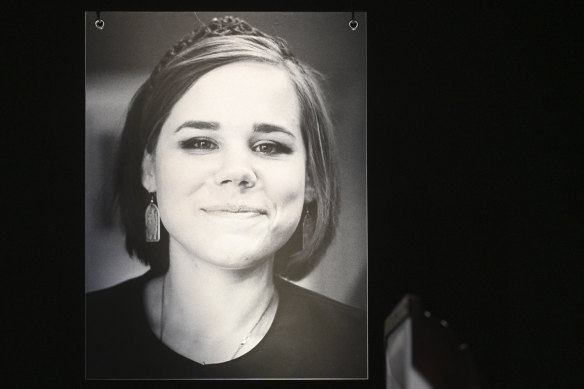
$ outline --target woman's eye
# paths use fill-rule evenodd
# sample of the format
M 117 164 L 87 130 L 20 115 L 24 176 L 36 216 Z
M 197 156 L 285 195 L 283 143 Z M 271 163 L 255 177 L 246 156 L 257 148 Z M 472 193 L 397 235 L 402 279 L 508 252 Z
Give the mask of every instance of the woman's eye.
M 194 138 L 185 141 L 181 141 L 181 147 L 186 149 L 205 150 L 209 150 L 216 149 L 217 145 L 212 141 L 207 139 Z
M 289 148 L 281 144 L 272 142 L 265 143 L 261 143 L 254 146 L 253 150 L 260 153 L 269 155 L 278 154 L 288 154 L 292 151 Z

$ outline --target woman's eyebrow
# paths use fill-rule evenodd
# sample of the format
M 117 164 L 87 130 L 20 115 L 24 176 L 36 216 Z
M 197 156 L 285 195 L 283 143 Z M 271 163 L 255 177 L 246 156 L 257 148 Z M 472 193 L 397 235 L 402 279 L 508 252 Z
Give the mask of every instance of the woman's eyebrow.
M 217 130 L 219 127 L 219 123 L 215 122 L 199 121 L 187 121 L 182 124 L 174 131 L 175 133 L 179 131 L 184 128 L 191 128 L 202 129 Z
M 295 139 L 296 138 L 293 133 L 279 126 L 271 124 L 264 123 L 260 123 L 258 124 L 254 124 L 253 128 L 253 132 L 267 133 L 276 132 L 281 132 L 290 136 Z

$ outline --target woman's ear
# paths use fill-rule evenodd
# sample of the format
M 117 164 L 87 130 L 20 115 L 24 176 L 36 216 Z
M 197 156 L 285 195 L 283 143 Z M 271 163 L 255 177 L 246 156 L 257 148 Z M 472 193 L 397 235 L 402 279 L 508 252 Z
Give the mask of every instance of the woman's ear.
M 142 185 L 149 193 L 156 192 L 155 166 L 155 159 L 153 155 L 145 151 L 142 163 Z

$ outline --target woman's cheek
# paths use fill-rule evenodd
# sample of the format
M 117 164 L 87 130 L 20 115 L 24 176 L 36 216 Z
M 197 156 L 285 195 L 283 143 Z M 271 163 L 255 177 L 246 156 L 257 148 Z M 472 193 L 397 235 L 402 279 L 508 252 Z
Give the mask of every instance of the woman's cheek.
M 304 165 L 293 168 L 295 169 L 287 169 L 287 171 L 283 171 L 273 177 L 272 178 L 273 184 L 268 186 L 273 190 L 274 194 L 283 204 L 294 203 L 300 199 L 303 202 L 305 186 L 305 182 Z
M 295 228 L 301 218 L 302 211 L 304 203 L 304 180 L 293 179 L 295 180 L 284 180 L 277 186 L 278 192 L 277 196 L 279 200 L 278 208 L 283 212 L 282 217 L 288 222 L 286 228 Z

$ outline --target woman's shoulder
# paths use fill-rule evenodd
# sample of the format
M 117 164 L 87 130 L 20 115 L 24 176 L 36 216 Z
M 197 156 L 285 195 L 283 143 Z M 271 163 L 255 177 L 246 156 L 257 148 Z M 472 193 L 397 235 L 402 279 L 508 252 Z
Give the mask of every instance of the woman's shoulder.
M 140 276 L 126 280 L 115 285 L 102 289 L 89 292 L 86 293 L 86 312 L 100 316 L 107 311 L 122 309 L 128 304 L 133 304 L 138 297 L 139 299 L 144 285 L 149 277 L 148 272 Z
M 309 310 L 313 313 L 321 312 L 330 315 L 334 318 L 359 321 L 366 321 L 366 313 L 364 310 L 351 306 L 295 284 L 286 280 L 279 278 L 276 283 L 279 292 L 286 301 L 296 309 Z
M 114 296 L 125 293 L 140 287 L 149 277 L 149 271 L 139 276 L 127 279 L 116 284 L 100 289 L 91 291 L 86 293 L 86 297 L 92 299 L 102 299 L 111 298 Z
M 281 298 L 283 314 L 287 316 L 288 320 L 298 326 L 315 333 L 316 336 L 333 339 L 346 337 L 358 340 L 367 335 L 367 316 L 364 310 L 345 304 L 285 280 L 279 280 L 277 285 Z
M 137 313 L 141 312 L 142 293 L 144 285 L 148 278 L 147 273 L 138 277 L 132 278 L 112 286 L 102 289 L 85 293 L 85 306 L 86 326 L 87 330 L 99 330 L 100 332 L 112 326 L 121 326 L 128 321 L 136 317 Z
M 325 377 L 343 377 L 362 378 L 367 376 L 367 316 L 364 310 L 342 303 L 287 281 L 279 279 L 276 283 L 281 299 L 281 303 L 277 325 L 278 333 L 282 334 L 280 342 L 290 342 L 286 347 L 293 350 L 296 358 L 300 354 L 304 360 L 309 361 L 311 366 L 306 376 Z M 293 360 L 288 362 L 293 365 Z
M 85 322 L 86 372 L 87 378 L 104 378 L 121 377 L 129 371 L 120 369 L 124 366 L 132 366 L 132 361 L 138 359 L 139 352 L 135 349 L 141 349 L 138 345 L 147 339 L 147 326 L 142 306 L 142 292 L 144 283 L 148 280 L 148 274 L 124 281 L 116 285 L 103 289 L 86 293 Z

